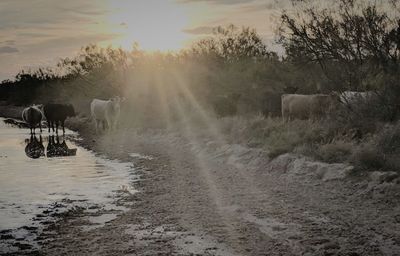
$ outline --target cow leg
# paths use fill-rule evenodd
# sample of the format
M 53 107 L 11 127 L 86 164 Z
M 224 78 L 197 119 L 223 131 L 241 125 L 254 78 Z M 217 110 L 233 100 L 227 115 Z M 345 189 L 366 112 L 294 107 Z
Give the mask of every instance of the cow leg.
M 282 104 L 282 107 L 281 111 L 282 119 L 283 123 L 286 123 L 288 120 L 288 115 L 287 111 L 283 106 Z
M 97 124 L 98 132 L 101 132 L 102 129 L 104 129 L 104 124 L 103 126 L 102 120 L 97 120 Z
M 114 121 L 114 130 L 117 130 L 118 126 L 118 122 L 116 118 Z
M 58 128 L 59 122 L 57 121 L 55 121 L 56 125 L 56 133 L 58 136 Z
M 288 121 L 288 117 L 285 113 L 284 115 L 283 113 L 282 118 L 283 123 L 287 123 Z
M 106 122 L 108 127 L 107 127 L 109 131 L 111 131 L 113 127 L 113 124 L 111 119 L 110 118 L 106 118 Z
M 50 134 L 51 122 L 47 121 L 48 127 L 48 131 Z
M 63 136 L 65 133 L 65 121 L 61 121 L 63 132 Z
M 98 132 L 98 120 L 96 119 L 94 119 L 95 123 L 95 125 L 96 135 Z

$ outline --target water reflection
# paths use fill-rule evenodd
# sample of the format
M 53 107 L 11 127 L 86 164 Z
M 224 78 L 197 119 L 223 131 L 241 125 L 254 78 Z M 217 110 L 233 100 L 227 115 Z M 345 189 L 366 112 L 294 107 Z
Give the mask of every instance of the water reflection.
M 65 136 L 60 137 L 60 136 L 49 135 L 47 138 L 48 143 L 46 149 L 46 156 L 50 158 L 51 157 L 71 156 L 75 156 L 77 149 L 75 148 L 69 148 L 66 143 Z M 26 144 L 25 151 L 26 155 L 30 158 L 34 158 L 34 159 L 45 156 L 45 148 L 43 144 L 42 136 L 40 134 L 39 139 L 36 135 L 32 134 L 30 137 L 25 140 Z
M 77 149 L 75 148 L 69 149 L 65 141 L 65 136 L 62 136 L 62 141 L 60 144 L 60 138 L 57 134 L 56 136 L 52 135 L 48 137 L 47 153 L 47 157 L 51 157 L 68 156 L 75 156 L 76 154 Z
M 28 157 L 33 158 L 38 158 L 42 156 L 45 156 L 44 152 L 44 148 L 42 138 L 42 136 L 40 135 L 38 140 L 37 136 L 32 134 L 29 139 L 26 139 L 27 144 L 25 148 L 25 152 Z

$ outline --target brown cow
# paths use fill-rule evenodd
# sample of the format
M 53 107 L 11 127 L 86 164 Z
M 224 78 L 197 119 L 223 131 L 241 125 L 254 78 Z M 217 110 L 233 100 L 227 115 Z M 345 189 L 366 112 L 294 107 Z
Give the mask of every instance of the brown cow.
M 41 109 L 42 107 L 42 105 L 32 105 L 32 106 L 25 108 L 22 113 L 22 118 L 25 123 L 27 123 L 30 129 L 31 134 L 35 134 L 35 129 L 38 125 L 40 129 L 40 132 L 42 132 L 41 122 L 43 118 L 43 113 Z
M 301 119 L 303 120 L 307 119 L 311 119 L 315 120 L 324 117 L 332 108 L 336 102 L 338 102 L 337 96 L 333 95 L 319 94 L 310 95 L 290 94 L 283 94 L 281 99 L 282 105 L 282 117 L 284 121 L 289 121 L 295 119 Z

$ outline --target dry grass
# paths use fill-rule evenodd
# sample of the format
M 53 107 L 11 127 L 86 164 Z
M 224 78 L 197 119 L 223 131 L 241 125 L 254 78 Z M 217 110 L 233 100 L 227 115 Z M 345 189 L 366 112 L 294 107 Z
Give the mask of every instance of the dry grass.
M 330 119 L 315 122 L 298 120 L 287 123 L 283 123 L 280 118 L 265 118 L 259 115 L 249 117 L 243 117 L 239 116 L 227 117 L 219 119 L 219 126 L 223 135 L 224 133 L 231 143 L 241 143 L 253 147 L 262 147 L 267 150 L 270 157 L 273 158 L 285 153 L 292 152 L 312 157 L 317 160 L 330 163 L 347 162 L 354 165 L 357 169 L 371 171 L 377 170 L 386 171 L 396 171 L 400 170 L 400 123 L 394 124 L 388 124 L 381 129 L 376 123 L 373 129 L 370 123 L 365 126 L 351 127 L 351 125 Z

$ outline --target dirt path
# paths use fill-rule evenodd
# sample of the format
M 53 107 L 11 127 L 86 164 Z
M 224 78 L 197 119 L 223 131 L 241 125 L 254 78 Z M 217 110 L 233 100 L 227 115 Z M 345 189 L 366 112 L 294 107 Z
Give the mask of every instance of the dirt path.
M 341 171 L 346 169 L 346 165 L 331 165 L 313 162 L 307 159 L 292 155 L 284 155 L 270 161 L 263 150 L 228 144 L 222 140 L 198 135 L 189 127 L 179 133 L 145 132 L 139 135 L 133 130 L 121 130 L 119 134 L 94 139 L 88 134 L 84 134 L 84 145 L 111 157 L 131 162 L 130 152 L 151 155 L 151 159 L 137 158 L 132 162 L 139 167 L 141 179 L 134 185 L 140 192 L 126 199 L 131 202 L 131 210 L 100 228 L 89 231 L 81 230 L 81 216 L 72 216 L 57 224 L 57 234 L 52 242 L 46 242 L 43 253 L 50 255 L 146 255 L 400 255 L 399 179 L 390 182 L 372 181 L 362 177 L 344 177 Z

